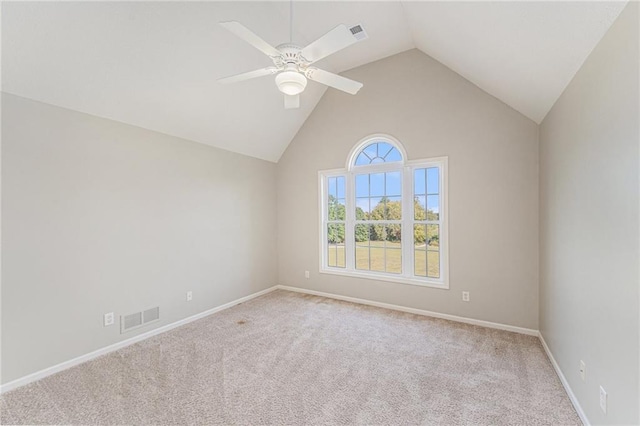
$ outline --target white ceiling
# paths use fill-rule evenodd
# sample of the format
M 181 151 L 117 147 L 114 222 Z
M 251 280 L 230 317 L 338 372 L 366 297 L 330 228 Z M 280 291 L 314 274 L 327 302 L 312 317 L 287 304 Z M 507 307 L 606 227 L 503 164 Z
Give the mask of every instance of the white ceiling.
M 326 90 L 323 86 L 310 81 L 298 110 L 284 110 L 283 100 L 270 76 L 225 87 L 216 83 L 217 78 L 270 65 L 270 59 L 217 25 L 217 21 L 238 20 L 274 45 L 288 41 L 289 3 L 278 2 L 37 2 L 2 2 L 2 91 L 115 120 L 276 162 Z M 320 62 L 316 65 L 336 73 L 417 47 L 536 122 L 540 122 L 626 3 L 622 2 L 393 2 L 303 2 L 294 4 L 294 42 L 304 46 L 338 24 L 363 24 L 370 38 Z

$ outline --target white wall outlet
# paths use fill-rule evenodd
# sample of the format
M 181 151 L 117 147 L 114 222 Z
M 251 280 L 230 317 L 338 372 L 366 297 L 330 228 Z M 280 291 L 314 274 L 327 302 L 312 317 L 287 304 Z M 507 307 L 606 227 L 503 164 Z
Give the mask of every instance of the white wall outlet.
M 310 278 L 310 273 L 309 271 L 305 271 L 305 278 L 308 279 Z
M 462 300 L 465 302 L 469 302 L 470 300 L 470 293 L 467 291 L 463 291 L 462 294 Z
M 579 369 L 580 374 L 582 381 L 586 381 L 586 363 L 585 365 L 584 361 L 580 360 Z
M 188 291 L 186 294 L 186 301 L 192 301 L 193 297 L 193 295 L 192 291 Z
M 605 414 L 607 413 L 607 393 L 601 385 L 599 389 L 600 391 L 600 397 L 599 399 L 600 403 L 600 407 Z
M 114 314 L 115 313 L 112 312 L 104 314 L 104 318 L 103 322 L 105 327 L 108 326 L 110 326 L 114 324 Z

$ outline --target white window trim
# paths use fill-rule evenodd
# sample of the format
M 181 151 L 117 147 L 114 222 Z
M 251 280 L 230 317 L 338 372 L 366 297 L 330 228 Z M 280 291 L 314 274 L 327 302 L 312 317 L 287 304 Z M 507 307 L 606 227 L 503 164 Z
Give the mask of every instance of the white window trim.
M 406 154 L 401 144 L 389 135 L 374 135 L 361 140 L 350 153 L 346 169 L 323 170 L 318 172 L 319 232 L 319 247 L 320 257 L 319 273 L 337 275 L 444 289 L 449 289 L 449 256 L 448 219 L 448 156 L 406 161 Z M 401 169 L 403 170 L 402 189 L 403 210 L 402 231 L 402 274 L 396 274 L 355 270 L 355 243 L 347 244 L 346 241 L 354 241 L 355 211 L 355 175 L 362 172 L 374 173 Z M 414 276 L 413 231 L 413 173 L 415 169 L 433 167 L 440 167 L 439 193 L 440 197 L 439 213 L 440 217 L 440 278 L 423 278 Z M 328 192 L 325 185 L 329 177 L 345 176 L 346 218 L 345 222 L 345 268 L 327 266 L 327 229 L 326 222 L 328 211 Z M 398 149 L 403 156 L 404 163 L 385 163 L 363 166 L 353 166 L 355 157 L 363 147 L 375 140 L 390 143 Z

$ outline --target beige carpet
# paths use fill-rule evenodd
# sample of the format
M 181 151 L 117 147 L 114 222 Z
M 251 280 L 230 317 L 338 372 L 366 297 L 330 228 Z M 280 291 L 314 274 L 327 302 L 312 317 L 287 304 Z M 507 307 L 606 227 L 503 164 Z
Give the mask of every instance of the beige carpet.
M 581 424 L 537 338 L 284 291 L 277 291 L 107 355 L 3 395 L 0 399 L 1 424 L 248 424 L 301 425 L 324 424 L 462 424 L 563 425 Z

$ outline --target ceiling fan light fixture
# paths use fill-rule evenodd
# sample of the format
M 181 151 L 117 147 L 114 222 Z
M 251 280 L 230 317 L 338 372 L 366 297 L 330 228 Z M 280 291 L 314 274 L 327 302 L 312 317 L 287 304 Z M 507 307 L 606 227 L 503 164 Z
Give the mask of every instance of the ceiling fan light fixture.
M 296 71 L 283 71 L 276 76 L 275 81 L 278 88 L 281 92 L 287 95 L 295 95 L 299 94 L 305 90 L 307 84 L 307 80 L 305 76 L 300 73 Z

